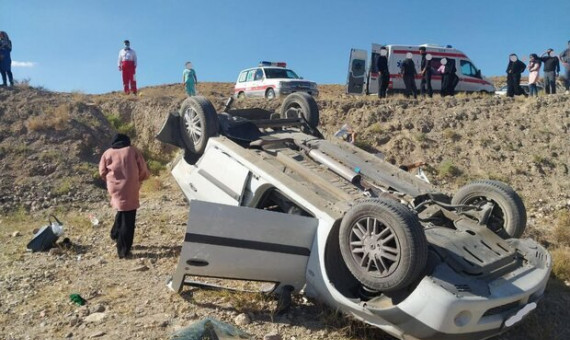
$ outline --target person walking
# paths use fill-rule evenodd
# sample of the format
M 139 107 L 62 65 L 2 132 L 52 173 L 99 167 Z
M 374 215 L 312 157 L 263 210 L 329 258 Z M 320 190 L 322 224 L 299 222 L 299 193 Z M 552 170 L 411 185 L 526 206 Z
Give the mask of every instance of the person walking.
M 7 32 L 1 31 L 0 34 L 0 71 L 2 79 L 2 87 L 6 87 L 8 85 L 7 81 L 9 81 L 9 85 L 12 86 L 14 85 L 13 76 L 11 69 L 11 59 L 12 43 L 8 36 Z
M 417 73 L 415 68 L 415 64 L 412 58 L 413 54 L 409 51 L 406 55 L 406 59 L 402 62 L 400 68 L 403 79 L 405 86 L 405 97 L 408 98 L 411 94 L 415 98 L 417 98 L 417 88 L 415 82 L 415 77 Z
M 125 39 L 124 43 L 125 47 L 119 51 L 118 64 L 119 71 L 122 71 L 122 75 L 124 90 L 126 94 L 132 93 L 136 95 L 137 91 L 136 78 L 135 78 L 137 63 L 137 56 L 135 51 L 130 48 L 130 41 Z
M 546 94 L 556 94 L 556 77 L 560 71 L 560 66 L 558 57 L 554 55 L 554 52 L 552 48 L 550 48 L 541 55 L 540 59 L 544 65 L 543 67 L 544 75 L 545 90 Z
M 532 96 L 538 96 L 538 92 L 537 85 L 539 78 L 541 63 L 537 55 L 533 53 L 529 57 L 529 63 L 528 67 L 529 73 L 529 81 L 528 79 L 529 87 L 529 94 L 532 98 Z
M 457 70 L 455 66 L 455 60 L 452 59 L 442 58 L 440 62 L 441 66 L 438 69 L 439 73 L 442 73 L 441 88 L 441 97 L 448 96 L 454 96 L 454 90 L 458 83 L 459 79 L 456 74 Z
M 378 77 L 378 83 L 379 87 L 378 96 L 380 98 L 386 98 L 387 94 L 387 89 L 389 85 L 390 77 L 388 66 L 388 61 L 387 56 L 388 52 L 386 47 L 382 46 L 380 50 L 378 59 L 377 60 L 377 69 L 379 74 Z
M 559 56 L 560 61 L 563 65 L 565 69 L 565 76 L 564 85 L 566 90 L 565 94 L 569 94 L 570 92 L 570 39 L 568 42 L 568 48 L 563 51 Z
M 112 229 L 110 233 L 111 239 L 115 241 L 119 258 L 124 258 L 130 255 L 135 229 L 136 212 L 140 205 L 139 200 L 139 190 L 143 181 L 150 177 L 150 173 L 142 154 L 136 147 L 132 146 L 130 139 L 127 135 L 121 134 L 117 134 L 111 144 L 111 148 L 104 152 L 99 163 L 99 173 L 102 179 L 106 182 L 107 188 L 111 198 L 110 203 L 113 208 L 117 211 Z
M 514 95 L 521 95 L 525 94 L 523 90 L 520 85 L 521 75 L 526 68 L 526 64 L 519 60 L 516 54 L 512 53 L 509 57 L 509 61 L 506 72 L 507 74 L 507 97 L 514 97 Z
M 183 71 L 183 84 L 185 88 L 187 95 L 191 97 L 196 95 L 196 92 L 197 78 L 195 70 L 194 70 L 191 62 L 186 62 L 185 67 Z
M 426 53 L 426 48 L 423 46 L 419 48 L 422 59 L 421 60 L 420 72 L 422 77 L 420 87 L 420 92 L 423 97 L 426 93 L 426 85 L 427 87 L 427 94 L 431 99 L 433 92 L 431 82 L 432 73 L 431 60 L 431 55 Z

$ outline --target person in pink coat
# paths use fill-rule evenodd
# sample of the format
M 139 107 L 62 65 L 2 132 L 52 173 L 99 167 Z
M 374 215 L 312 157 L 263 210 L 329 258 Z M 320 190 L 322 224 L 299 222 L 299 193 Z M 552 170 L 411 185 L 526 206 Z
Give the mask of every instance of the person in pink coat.
M 113 226 L 111 230 L 111 237 L 116 243 L 119 258 L 126 258 L 130 253 L 134 237 L 136 212 L 140 205 L 139 200 L 139 190 L 143 181 L 150 177 L 150 173 L 142 154 L 136 147 L 131 146 L 131 142 L 129 137 L 123 134 L 117 134 L 113 141 L 111 148 L 105 151 L 101 158 L 99 165 L 99 173 L 101 177 L 106 183 L 108 191 L 111 197 L 110 204 L 117 212 Z
M 538 96 L 537 85 L 539 79 L 539 75 L 541 64 L 541 62 L 536 54 L 532 53 L 529 57 L 529 64 L 528 68 L 529 72 L 529 78 L 528 82 L 529 86 L 529 94 L 532 98 L 532 96 Z

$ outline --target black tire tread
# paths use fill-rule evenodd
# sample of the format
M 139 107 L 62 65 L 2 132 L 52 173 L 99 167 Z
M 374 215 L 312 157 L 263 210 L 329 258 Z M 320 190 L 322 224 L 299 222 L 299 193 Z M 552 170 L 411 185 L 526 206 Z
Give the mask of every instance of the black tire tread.
M 181 123 L 181 130 L 182 136 L 187 152 L 199 155 L 203 153 L 209 138 L 218 134 L 218 123 L 217 112 L 209 100 L 201 96 L 194 96 L 186 99 L 182 102 L 179 112 Z M 204 125 L 203 130 L 204 142 L 196 147 L 190 140 L 184 127 L 183 120 L 184 111 L 189 107 L 192 107 L 198 114 L 204 116 Z
M 296 92 L 287 96 L 284 100 L 282 104 L 281 111 L 281 116 L 284 117 L 287 110 L 291 104 L 295 103 L 302 107 L 303 115 L 309 126 L 313 128 L 317 128 L 319 123 L 319 109 L 317 104 L 315 100 L 312 96 L 307 93 L 303 92 Z
M 464 204 L 468 198 L 475 196 L 484 196 L 496 200 L 488 196 L 490 191 L 489 189 L 493 190 L 503 198 L 509 206 L 514 209 L 511 211 L 504 211 L 506 207 L 502 207 L 504 215 L 510 215 L 504 218 L 512 217 L 507 223 L 511 226 L 503 226 L 503 232 L 497 234 L 503 238 L 519 238 L 524 232 L 527 222 L 527 218 L 526 209 L 520 196 L 507 184 L 496 180 L 476 180 L 466 185 L 459 189 L 452 199 L 452 205 Z

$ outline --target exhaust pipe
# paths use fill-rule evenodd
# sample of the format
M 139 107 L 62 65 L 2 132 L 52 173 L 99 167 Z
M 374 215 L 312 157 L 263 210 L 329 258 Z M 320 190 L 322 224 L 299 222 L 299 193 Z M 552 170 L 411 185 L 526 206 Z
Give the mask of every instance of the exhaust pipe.
M 325 165 L 332 171 L 339 175 L 353 184 L 359 184 L 361 177 L 361 175 L 355 171 L 341 164 L 335 160 L 318 150 L 314 149 L 310 149 L 307 153 L 309 157 L 321 164 Z

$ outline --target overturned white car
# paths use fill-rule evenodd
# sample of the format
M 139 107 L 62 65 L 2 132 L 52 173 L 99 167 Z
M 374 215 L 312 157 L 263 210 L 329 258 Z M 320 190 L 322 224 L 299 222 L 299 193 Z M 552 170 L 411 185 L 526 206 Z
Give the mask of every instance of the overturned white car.
M 268 112 L 260 109 L 230 110 L 231 101 L 219 115 L 204 97 L 191 97 L 183 103 L 180 112 L 171 114 L 158 136 L 159 140 L 185 148 L 185 154 L 173 167 L 172 173 L 190 203 L 189 221 L 179 263 L 169 287 L 180 292 L 187 276 L 199 276 L 273 282 L 276 293 L 293 288 L 402 339 L 482 339 L 504 332 L 535 308 L 545 289 L 551 268 L 551 257 L 543 247 L 529 239 L 519 239 L 526 225 L 526 211 L 520 198 L 507 184 L 485 179 L 468 184 L 451 197 L 440 192 L 430 184 L 348 143 L 325 140 L 317 129 L 319 118 L 318 108 L 313 98 L 305 93 L 294 93 L 285 99 L 280 112 Z

